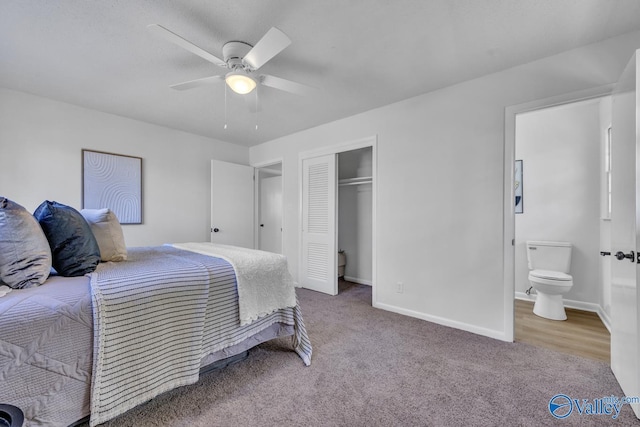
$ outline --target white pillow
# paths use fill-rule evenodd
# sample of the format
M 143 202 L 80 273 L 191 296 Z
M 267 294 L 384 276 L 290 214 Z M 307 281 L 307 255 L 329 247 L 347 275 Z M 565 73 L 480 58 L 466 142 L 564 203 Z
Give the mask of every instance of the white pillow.
M 109 209 L 84 209 L 79 211 L 89 224 L 99 246 L 102 261 L 125 261 L 127 258 L 127 251 L 122 228 L 115 214 Z

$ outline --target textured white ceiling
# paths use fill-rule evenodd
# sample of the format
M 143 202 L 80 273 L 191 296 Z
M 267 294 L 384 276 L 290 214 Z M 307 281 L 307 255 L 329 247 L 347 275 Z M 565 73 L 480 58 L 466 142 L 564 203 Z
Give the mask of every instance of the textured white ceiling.
M 0 86 L 247 146 L 259 143 L 460 82 L 611 37 L 640 29 L 640 1 L 634 0 L 192 0 L 3 0 L 0 4 Z M 293 43 L 260 71 L 319 88 L 313 96 L 300 97 L 265 87 L 259 89 L 260 112 L 251 112 L 242 97 L 228 93 L 225 130 L 225 95 L 223 83 L 179 92 L 167 87 L 171 84 L 223 73 L 222 69 L 151 34 L 145 26 L 157 22 L 220 58 L 223 43 L 234 39 L 255 44 L 270 27 L 277 26 L 289 36 Z

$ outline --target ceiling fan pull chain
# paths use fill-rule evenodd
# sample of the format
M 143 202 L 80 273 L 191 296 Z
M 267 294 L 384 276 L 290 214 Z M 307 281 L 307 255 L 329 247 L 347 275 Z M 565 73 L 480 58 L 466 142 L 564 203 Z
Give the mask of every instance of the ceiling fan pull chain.
M 256 118 L 255 129 L 257 132 L 258 128 L 258 117 L 259 113 L 258 108 L 258 89 L 256 86 L 255 93 L 255 100 Z
M 224 88 L 224 93 L 225 97 L 224 98 L 225 102 L 224 111 L 224 128 L 226 131 L 227 127 L 227 86 L 225 83 Z

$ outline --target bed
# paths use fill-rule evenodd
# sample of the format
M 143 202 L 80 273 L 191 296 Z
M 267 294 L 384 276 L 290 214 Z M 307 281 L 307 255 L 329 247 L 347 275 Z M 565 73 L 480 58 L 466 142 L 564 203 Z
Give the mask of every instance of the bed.
M 217 256 L 213 256 L 211 244 L 194 243 L 129 249 L 127 262 L 103 262 L 90 274 L 79 277 L 50 276 L 41 286 L 13 290 L 0 299 L 0 403 L 12 404 L 24 410 L 26 426 L 68 426 L 90 415 L 90 426 L 104 422 L 170 389 L 196 382 L 202 368 L 238 354 L 265 341 L 284 336 L 292 336 L 292 348 L 306 365 L 310 364 L 311 347 L 292 285 L 274 284 L 284 289 L 290 286 L 294 296 L 293 302 L 281 307 L 252 308 L 246 313 L 246 306 L 269 298 L 264 289 L 253 292 L 246 289 L 265 279 L 259 276 L 272 273 L 268 259 L 266 266 L 251 265 L 252 251 L 223 246 Z M 250 301 L 243 309 L 242 299 Z
M 68 277 L 52 276 L 40 287 L 15 290 L 0 299 L 0 402 L 16 405 L 25 412 L 25 426 L 37 425 L 66 426 L 84 418 L 97 409 L 101 415 L 91 419 L 91 425 L 106 421 L 167 390 L 197 381 L 199 368 L 243 352 L 259 343 L 281 336 L 292 336 L 292 349 L 300 354 L 305 364 L 310 363 L 311 349 L 298 306 L 278 309 L 245 325 L 240 325 L 236 277 L 232 265 L 226 260 L 169 246 L 147 248 L 130 248 L 128 262 L 101 264 L 96 272 L 84 277 Z M 178 271 L 161 293 L 161 298 L 167 298 L 175 304 L 165 303 L 167 314 L 175 315 L 180 306 L 193 304 L 203 320 L 201 335 L 186 337 L 203 348 L 197 355 L 195 375 L 179 363 L 176 369 L 167 359 L 167 352 L 176 347 L 176 343 L 167 343 L 164 349 L 153 347 L 154 359 L 147 360 L 148 355 L 143 354 L 137 358 L 137 368 L 129 358 L 124 370 L 118 356 L 110 362 L 99 363 L 100 358 L 94 351 L 94 314 L 91 281 L 99 278 L 100 274 L 109 271 L 116 277 L 136 270 L 147 273 L 135 278 L 140 284 L 147 283 L 150 276 L 170 273 L 172 268 Z M 184 277 L 185 271 L 179 271 L 180 257 L 206 266 L 213 280 L 196 289 L 194 297 L 184 296 L 197 280 L 186 279 L 178 286 L 175 277 Z M 133 329 L 144 330 L 145 334 L 161 333 L 166 336 L 165 328 L 173 326 L 184 317 L 183 313 L 158 323 L 159 317 L 147 317 L 144 321 L 128 320 Z M 141 393 L 130 392 L 137 382 L 133 378 L 140 370 L 163 371 L 164 376 L 150 378 L 158 384 Z M 92 398 L 92 375 L 97 365 L 101 371 L 102 380 L 110 375 L 115 376 L 103 382 L 100 391 L 93 391 L 102 395 L 98 402 Z M 122 395 L 103 390 L 115 385 L 129 392 Z M 134 318 L 142 311 L 141 300 L 137 298 Z M 108 372 L 115 366 L 120 366 L 113 372 Z M 155 327 L 147 322 L 158 322 Z M 97 328 L 105 327 L 96 323 Z

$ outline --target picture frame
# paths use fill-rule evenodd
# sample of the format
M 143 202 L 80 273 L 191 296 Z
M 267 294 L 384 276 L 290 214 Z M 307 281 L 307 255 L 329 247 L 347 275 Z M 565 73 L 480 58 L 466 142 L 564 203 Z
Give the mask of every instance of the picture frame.
M 90 150 L 82 148 L 82 209 L 98 209 L 107 208 L 113 211 L 121 224 L 143 224 L 142 193 L 142 158 L 133 156 Z
M 514 184 L 515 202 L 515 214 L 522 214 L 523 212 L 523 160 L 516 160 L 515 163 Z

